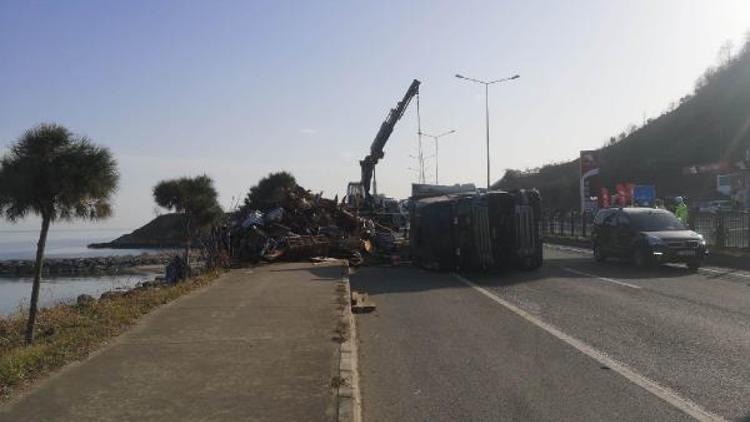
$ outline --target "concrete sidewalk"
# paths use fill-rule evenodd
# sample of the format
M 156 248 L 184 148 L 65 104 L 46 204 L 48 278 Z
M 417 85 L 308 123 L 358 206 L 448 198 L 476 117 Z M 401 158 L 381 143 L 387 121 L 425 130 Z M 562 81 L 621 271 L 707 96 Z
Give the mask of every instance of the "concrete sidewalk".
M 207 421 L 328 421 L 336 419 L 336 398 L 331 384 L 332 378 L 338 374 L 339 344 L 334 338 L 341 316 L 338 285 L 346 268 L 340 263 L 320 264 L 299 263 L 270 265 L 251 269 L 232 270 L 207 288 L 184 297 L 151 313 L 132 329 L 86 361 L 71 365 L 39 384 L 23 397 L 0 408 L 0 420 L 49 421 L 196 420 Z

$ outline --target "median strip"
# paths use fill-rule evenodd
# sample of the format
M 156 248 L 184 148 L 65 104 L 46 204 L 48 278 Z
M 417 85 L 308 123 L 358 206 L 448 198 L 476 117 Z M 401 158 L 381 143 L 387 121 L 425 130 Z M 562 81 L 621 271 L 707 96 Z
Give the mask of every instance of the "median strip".
M 641 375 L 626 365 L 609 357 L 604 353 L 565 333 L 553 326 L 535 317 L 529 313 L 459 275 L 453 274 L 457 280 L 471 287 L 507 309 L 579 351 L 621 375 L 630 381 L 688 415 L 698 420 L 705 421 L 726 421 L 722 417 L 710 412 L 688 399 L 682 397 L 672 390 L 657 383 Z

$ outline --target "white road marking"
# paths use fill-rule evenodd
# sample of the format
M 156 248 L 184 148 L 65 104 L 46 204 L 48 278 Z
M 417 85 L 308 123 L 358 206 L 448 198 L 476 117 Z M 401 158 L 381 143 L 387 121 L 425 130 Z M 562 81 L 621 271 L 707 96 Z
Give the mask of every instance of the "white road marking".
M 560 245 L 555 244 L 545 243 L 545 246 L 551 249 L 553 249 L 572 252 L 579 253 L 587 254 L 592 253 L 592 250 L 590 249 L 576 247 Z
M 728 269 L 723 269 L 725 270 L 720 269 L 708 268 L 701 268 L 700 271 L 703 272 L 708 272 L 721 275 L 734 276 L 745 278 L 750 278 L 750 275 L 745 273 L 736 272 L 736 270 Z
M 713 267 L 702 267 L 698 272 L 708 272 L 713 274 L 733 276 L 750 279 L 750 274 L 746 273 L 738 272 L 738 270 L 729 268 Z M 559 250 L 563 251 L 587 254 L 593 253 L 590 249 L 579 248 L 559 245 L 546 243 L 545 246 L 551 249 Z
M 602 281 L 615 284 L 626 287 L 636 289 L 641 289 L 643 287 L 632 284 L 605 277 L 597 276 L 599 275 L 592 274 L 577 270 L 567 267 L 562 267 L 562 269 L 568 272 L 579 275 L 587 277 L 596 279 Z
M 641 375 L 626 365 L 611 358 L 583 342 L 561 331 L 552 325 L 543 321 L 461 276 L 454 273 L 456 279 L 469 286 L 521 317 L 584 354 L 615 371 L 630 381 L 670 404 L 686 414 L 700 421 L 726 421 L 725 419 L 704 409 L 690 400 L 680 396 L 675 392 Z

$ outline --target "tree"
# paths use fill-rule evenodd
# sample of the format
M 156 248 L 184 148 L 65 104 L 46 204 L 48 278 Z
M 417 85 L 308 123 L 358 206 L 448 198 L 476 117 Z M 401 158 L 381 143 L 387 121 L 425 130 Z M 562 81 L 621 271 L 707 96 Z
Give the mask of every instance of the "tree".
M 726 66 L 730 64 L 732 60 L 732 52 L 734 45 L 732 40 L 726 40 L 720 47 L 717 54 L 717 59 L 719 66 Z
M 256 209 L 264 212 L 276 207 L 288 197 L 289 193 L 293 191 L 297 186 L 294 176 L 287 172 L 283 171 L 272 173 L 259 181 L 257 185 L 252 187 L 248 193 L 244 201 L 244 205 L 245 209 Z
M 159 182 L 153 189 L 153 195 L 156 203 L 160 206 L 181 214 L 184 220 L 185 250 L 184 260 L 187 273 L 190 273 L 190 251 L 196 231 L 205 228 L 218 221 L 224 213 L 217 201 L 217 193 L 213 185 L 213 180 L 204 174 L 193 178 L 186 177 Z
M 33 342 L 39 292 L 44 260 L 44 251 L 50 224 L 60 220 L 87 219 L 91 220 L 102 219 L 112 215 L 110 200 L 117 187 L 119 176 L 116 163 L 108 149 L 95 145 L 86 137 L 76 137 L 65 127 L 55 124 L 40 124 L 24 133 L 10 148 L 9 152 L 0 160 L 0 214 L 13 223 L 31 214 L 41 217 L 41 229 L 37 246 L 33 284 L 25 339 L 28 345 Z

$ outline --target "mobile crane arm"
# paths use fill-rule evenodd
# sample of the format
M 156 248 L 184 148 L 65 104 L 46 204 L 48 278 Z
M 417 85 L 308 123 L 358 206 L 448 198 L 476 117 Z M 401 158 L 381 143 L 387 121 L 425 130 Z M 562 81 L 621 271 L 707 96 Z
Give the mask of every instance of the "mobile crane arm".
M 384 157 L 384 147 L 390 136 L 396 124 L 401 118 L 410 102 L 419 92 L 420 81 L 415 79 L 408 88 L 403 98 L 389 113 L 379 130 L 371 145 L 369 154 L 364 159 L 360 161 L 361 171 L 361 183 L 363 187 L 366 198 L 370 198 L 370 188 L 375 166 L 380 159 Z

